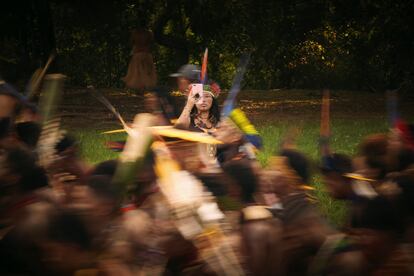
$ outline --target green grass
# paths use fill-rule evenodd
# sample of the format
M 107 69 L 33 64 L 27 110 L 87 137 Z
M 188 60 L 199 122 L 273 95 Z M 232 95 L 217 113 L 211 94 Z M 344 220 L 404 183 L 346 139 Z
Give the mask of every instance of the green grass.
M 88 162 L 94 164 L 105 160 L 117 158 L 119 154 L 107 148 L 105 144 L 109 141 L 125 140 L 126 134 L 112 134 L 108 135 L 106 134 L 102 134 L 102 131 L 111 130 L 111 129 L 98 130 L 94 129 L 73 129 L 68 131 L 76 137 L 80 144 L 81 156 Z
M 268 158 L 277 152 L 281 141 L 291 127 L 297 127 L 301 129 L 296 138 L 296 143 L 299 149 L 305 153 L 312 161 L 314 174 L 311 185 L 315 187 L 315 194 L 318 199 L 321 212 L 334 224 L 338 225 L 342 223 L 346 214 L 346 208 L 342 203 L 331 199 L 326 193 L 322 184 L 316 168 L 319 159 L 318 152 L 319 122 L 312 121 L 305 119 L 301 120 L 272 118 L 265 121 L 255 121 L 255 124 L 262 136 L 264 143 L 263 150 L 259 153 L 258 158 L 261 163 L 265 165 Z M 351 155 L 355 154 L 358 144 L 365 135 L 372 133 L 383 132 L 387 130 L 387 126 L 385 118 L 371 119 L 357 119 L 346 119 L 334 120 L 330 123 L 333 125 L 331 142 L 333 150 L 339 152 Z M 116 158 L 118 154 L 109 150 L 105 146 L 105 142 L 112 140 L 113 141 L 125 139 L 125 134 L 115 134 L 105 135 L 100 132 L 108 129 L 97 130 L 95 129 L 77 129 L 72 132 L 80 141 L 82 155 L 89 163 L 95 163 L 112 158 Z
M 319 122 L 315 122 L 291 120 L 283 120 L 283 122 L 276 122 L 272 124 L 258 125 L 258 129 L 261 134 L 264 141 L 264 147 L 258 158 L 262 164 L 266 164 L 266 160 L 271 156 L 277 153 L 281 141 L 290 128 L 297 126 L 302 129 L 297 138 L 296 143 L 298 148 L 307 155 L 312 162 L 313 176 L 311 185 L 315 188 L 314 194 L 318 199 L 320 211 L 335 225 L 340 225 L 343 223 L 347 210 L 344 203 L 332 199 L 326 192 L 317 169 L 319 158 L 318 148 L 319 128 Z M 369 134 L 387 131 L 387 125 L 385 120 L 377 119 L 344 119 L 331 121 L 333 126 L 332 131 L 331 143 L 333 151 L 351 155 L 356 155 L 357 147 L 363 137 Z

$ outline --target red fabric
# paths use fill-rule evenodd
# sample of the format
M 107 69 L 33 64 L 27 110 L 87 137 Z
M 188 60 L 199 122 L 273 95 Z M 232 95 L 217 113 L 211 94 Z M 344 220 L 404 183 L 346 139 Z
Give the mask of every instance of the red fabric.
M 409 148 L 414 150 L 414 135 L 411 130 L 409 126 L 406 122 L 402 120 L 398 120 L 396 123 L 396 128 L 399 130 L 404 141 Z

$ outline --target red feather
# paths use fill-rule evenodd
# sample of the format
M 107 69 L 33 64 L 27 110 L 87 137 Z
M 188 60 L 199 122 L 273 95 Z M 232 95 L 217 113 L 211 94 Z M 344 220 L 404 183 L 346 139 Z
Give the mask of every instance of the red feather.
M 205 49 L 207 50 L 205 50 L 202 64 L 200 80 L 201 80 L 201 83 L 205 84 L 207 79 L 207 72 L 208 56 L 208 48 Z

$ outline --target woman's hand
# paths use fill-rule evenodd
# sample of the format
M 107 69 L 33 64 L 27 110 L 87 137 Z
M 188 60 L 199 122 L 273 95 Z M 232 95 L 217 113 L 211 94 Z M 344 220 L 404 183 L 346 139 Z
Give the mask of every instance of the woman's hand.
M 191 86 L 189 86 L 190 91 L 188 95 L 186 104 L 180 116 L 175 123 L 175 126 L 181 128 L 188 129 L 190 125 L 190 114 L 198 99 L 195 94 L 194 91 L 191 90 Z
M 187 102 L 185 108 L 188 108 L 190 112 L 191 110 L 199 99 L 200 95 L 199 94 L 194 92 L 194 90 L 191 90 L 190 91 L 187 98 Z M 191 85 L 190 88 L 191 89 Z

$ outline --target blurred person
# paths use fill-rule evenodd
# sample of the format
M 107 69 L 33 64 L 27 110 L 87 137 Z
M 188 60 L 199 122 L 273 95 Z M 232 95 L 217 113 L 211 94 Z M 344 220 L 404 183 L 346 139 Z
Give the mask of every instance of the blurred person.
M 20 110 L 22 106 L 22 102 L 23 98 L 21 94 L 12 86 L 4 81 L 5 80 L 0 80 L 0 118 L 5 118 L 10 117 L 14 119 L 19 113 Z
M 183 95 L 188 96 L 190 91 L 189 90 L 190 84 L 195 83 L 199 83 L 200 79 L 200 75 L 201 71 L 198 65 L 188 64 L 181 66 L 177 73 L 170 74 L 170 77 L 176 78 L 177 85 L 178 91 L 174 94 L 179 94 Z
M 42 262 L 46 268 L 46 272 L 42 275 L 76 275 L 84 271 L 95 272 L 91 275 L 98 275 L 97 263 L 92 252 L 92 237 L 87 228 L 82 218 L 78 215 L 68 211 L 59 211 L 52 215 L 48 224 L 46 235 L 41 244 L 43 256 Z
M 320 170 L 322 177 L 322 181 L 328 193 L 333 199 L 345 201 L 347 205 L 349 212 L 352 212 L 352 209 L 357 208 L 359 202 L 371 197 L 376 196 L 377 193 L 371 185 L 369 181 L 364 180 L 358 175 L 353 174 L 352 159 L 343 154 L 334 153 L 324 157 Z M 348 231 L 349 229 L 350 219 L 348 215 L 343 226 L 342 224 L 342 231 Z
M 397 212 L 401 219 L 401 237 L 401 248 L 409 257 L 411 261 L 411 268 L 412 268 L 414 257 L 414 170 L 411 168 L 388 176 L 386 180 L 380 187 L 379 190 L 382 196 L 391 202 L 392 206 L 396 208 Z
M 177 72 L 169 75 L 173 78 L 175 84 L 172 85 L 178 89 L 171 92 L 172 100 L 172 104 L 175 108 L 177 112 L 174 113 L 174 119 L 176 120 L 180 115 L 182 111 L 186 104 L 190 89 L 191 84 L 196 83 L 200 83 L 200 75 L 201 71 L 198 65 L 188 64 L 181 66 Z
M 144 101 L 146 112 L 150 113 L 157 116 L 159 121 L 157 125 L 170 125 L 172 121 L 178 117 L 177 110 L 173 104 L 173 100 L 171 95 L 169 95 L 168 90 L 163 87 L 157 87 L 151 90 L 153 91 L 148 91 L 145 95 L 145 99 Z
M 352 179 L 346 175 L 353 172 L 352 161 L 349 157 L 343 154 L 333 153 L 333 154 L 326 156 L 323 161 L 320 169 L 322 174 L 322 178 L 325 186 L 330 196 L 335 199 L 344 200 L 352 200 L 356 195 L 352 187 Z
M 397 211 L 398 209 L 387 199 L 380 196 L 371 199 L 367 199 L 352 210 L 352 225 L 351 236 L 356 246 L 362 254 L 361 263 L 362 269 L 361 274 L 378 275 L 414 275 L 411 266 L 413 261 L 407 253 L 402 247 L 400 242 L 401 238 L 402 225 L 401 216 Z
M 127 187 L 126 195 L 123 200 L 122 204 L 127 204 L 122 207 L 122 220 L 119 226 L 120 229 L 118 237 L 113 243 L 112 253 L 122 259 L 122 263 L 129 269 L 135 273 L 154 273 L 160 269 L 168 271 L 168 273 L 177 273 L 181 272 L 185 269 L 197 269 L 200 264 L 197 260 L 198 256 L 194 245 L 180 234 L 173 221 L 170 220 L 170 215 L 168 211 L 168 204 L 158 188 L 156 175 L 153 168 L 154 164 L 153 155 L 151 151 L 144 161 L 143 167 L 137 173 L 134 182 L 131 187 Z M 99 163 L 92 173 L 93 177 L 108 176 L 112 177 L 115 173 L 116 169 L 116 160 L 111 160 Z
M 36 144 L 40 134 L 40 127 L 36 122 L 39 118 L 35 104 L 31 103 L 19 93 L 10 85 L 4 82 L 0 81 L 0 136 L 8 137 L 11 138 L 6 140 L 5 145 L 9 144 L 10 145 L 16 143 L 16 139 L 32 149 L 34 149 L 35 144 Z
M 155 65 L 153 59 L 151 52 L 151 45 L 153 41 L 153 36 L 151 32 L 143 27 L 132 30 L 131 35 L 132 53 L 132 57 L 128 67 L 128 71 L 126 76 L 122 78 L 128 88 L 137 89 L 141 91 L 146 88 L 150 88 L 155 87 L 157 81 L 157 77 Z
M 20 111 L 23 97 L 11 85 L 7 83 L 3 80 L 0 80 L 0 148 L 8 147 L 16 143 L 14 136 L 12 134 L 13 129 L 15 120 Z
M 414 164 L 414 126 L 403 121 L 404 120 L 398 120 L 394 128 L 390 132 L 388 136 L 389 141 L 388 143 L 389 157 L 390 167 L 390 171 L 401 171 L 406 169 L 410 166 Z
M 310 173 L 309 162 L 303 154 L 294 149 L 284 149 L 279 157 L 272 158 L 269 167 L 262 177 L 260 186 L 266 202 L 275 216 L 283 222 L 282 264 L 284 271 L 287 275 L 302 275 L 306 274 L 313 275 L 350 275 L 359 269 L 355 261 L 356 257 L 348 242 L 347 237 L 330 226 L 320 214 L 315 205 L 313 197 L 308 194 L 309 188 Z
M 35 203 L 47 195 L 48 179 L 43 168 L 37 166 L 35 158 L 32 153 L 25 148 L 21 147 L 15 147 L 4 151 L 1 154 L 0 186 L 3 192 L 2 195 L 3 202 L 1 211 L 2 217 L 17 218 L 17 214 L 20 210 L 33 203 Z
M 250 142 L 246 136 L 234 122 L 231 119 L 227 118 L 220 121 L 216 127 L 213 136 L 217 139 L 224 143 L 217 145 L 217 159 L 221 165 L 222 165 L 229 161 L 237 159 L 248 159 L 257 172 L 259 170 L 260 166 L 256 158 L 256 154 L 257 148 Z
M 41 125 L 33 121 L 24 121 L 26 122 L 22 122 L 16 123 L 15 127 L 15 131 L 16 137 L 17 139 L 31 150 L 33 151 L 36 150 L 37 143 L 39 139 L 41 132 Z
M 54 146 L 54 150 L 57 158 L 47 170 L 56 175 L 59 176 L 59 174 L 66 175 L 70 175 L 74 177 L 80 184 L 85 184 L 86 178 L 88 174 L 92 167 L 83 160 L 80 156 L 80 152 L 79 145 L 76 139 L 72 136 L 67 134 L 63 134 L 61 138 L 58 140 Z
M 107 231 L 111 227 L 107 225 L 114 224 L 110 221 L 115 220 L 119 217 L 120 203 L 120 192 L 119 188 L 111 182 L 111 178 L 107 176 L 103 175 L 94 175 L 89 177 L 87 183 L 88 189 L 87 193 L 88 201 L 90 209 L 89 221 L 88 222 L 93 229 L 95 233 L 102 230 Z M 96 237 L 99 235 L 93 235 Z M 98 245 L 102 246 L 102 243 Z
M 257 176 L 249 161 L 243 160 L 233 160 L 226 163 L 223 167 L 224 172 L 230 179 L 227 183 L 227 192 L 229 197 L 235 201 L 233 205 L 238 206 L 240 221 L 239 231 L 240 239 L 239 249 L 244 261 L 246 265 L 247 271 L 253 275 L 277 275 L 282 273 L 281 260 L 281 255 L 282 227 L 280 221 L 272 216 L 272 214 L 263 206 L 258 205 L 254 197 L 257 187 Z
M 0 275 L 54 275 L 48 273 L 47 264 L 43 261 L 47 254 L 43 249 L 44 242 L 50 222 L 50 218 L 56 210 L 56 206 L 46 201 L 37 201 L 26 205 L 19 209 L 18 215 L 14 212 L 16 216 L 12 227 L 0 240 Z
M 21 148 L 14 148 L 3 152 L 1 165 L 0 182 L 2 192 L 0 196 L 2 200 L 1 205 L 0 215 L 3 226 L 8 226 L 3 233 L 0 244 L 0 253 L 1 271 L 6 273 L 21 275 L 47 275 L 45 265 L 42 260 L 44 253 L 41 248 L 42 242 L 46 234 L 46 230 L 50 216 L 56 209 L 56 199 L 51 191 L 48 187 L 48 179 L 44 170 L 36 165 L 34 156 L 27 149 Z
M 365 178 L 371 179 L 375 181 L 381 181 L 385 177 L 389 170 L 389 162 L 388 139 L 388 135 L 383 133 L 369 135 L 363 139 L 359 146 L 358 157 L 354 160 L 355 172 L 359 174 Z
M 271 188 L 272 193 L 275 193 L 283 210 L 280 214 L 283 221 L 288 221 L 297 216 L 304 214 L 310 210 L 311 214 L 314 210 L 313 203 L 313 198 L 307 191 L 312 190 L 312 187 L 308 185 L 310 177 L 310 164 L 306 156 L 297 150 L 291 149 L 285 149 L 281 151 L 280 156 L 271 158 L 269 166 L 269 176 L 263 184 L 268 184 L 263 188 L 267 189 Z
M 39 122 L 41 117 L 37 106 L 34 102 L 29 101 L 28 99 L 24 99 L 22 105 L 21 109 L 18 116 L 16 120 L 18 123 L 25 122 Z
M 132 275 L 145 272 L 148 267 L 156 266 L 165 259 L 156 242 L 158 238 L 157 231 L 162 231 L 156 227 L 157 204 L 162 204 L 155 184 L 156 178 L 152 168 L 153 164 L 151 153 L 145 160 L 143 168 L 137 172 L 136 178 L 132 186 L 122 193 L 113 181 L 117 166 L 117 160 L 108 160 L 97 164 L 91 172 L 91 177 L 89 178 L 87 202 L 92 203 L 88 209 L 91 214 L 91 227 L 95 234 L 94 243 L 104 254 L 102 265 L 113 273 L 132 273 Z M 100 210 L 97 215 L 95 209 Z

